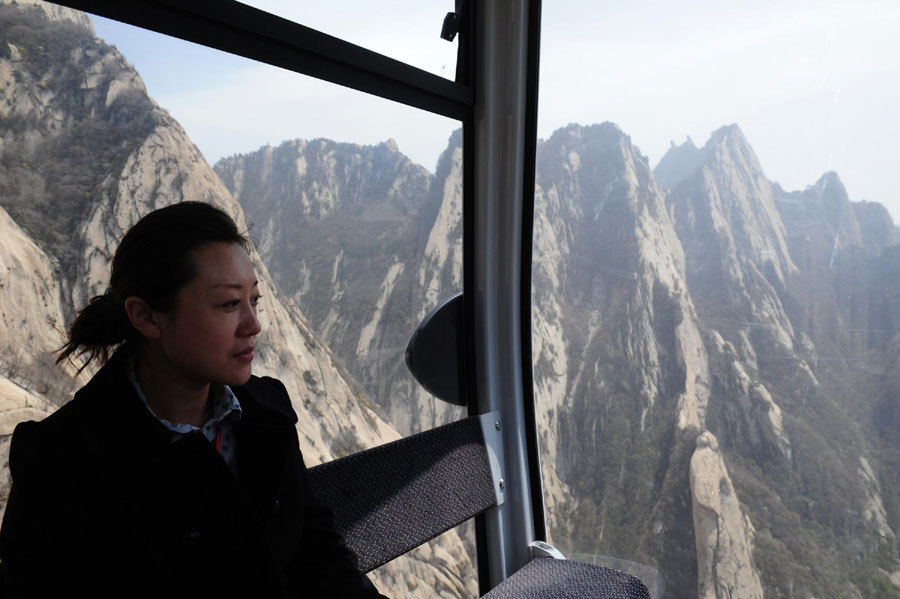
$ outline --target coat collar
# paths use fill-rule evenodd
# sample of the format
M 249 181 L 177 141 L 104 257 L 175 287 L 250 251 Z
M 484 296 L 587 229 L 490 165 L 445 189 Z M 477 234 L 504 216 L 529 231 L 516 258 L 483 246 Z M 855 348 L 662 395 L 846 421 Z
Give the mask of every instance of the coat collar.
M 89 420 L 85 427 L 95 467 L 119 485 L 144 488 L 148 485 L 176 486 L 185 484 L 194 489 L 204 487 L 226 492 L 237 482 L 224 462 L 200 433 L 191 433 L 174 442 L 170 432 L 144 406 L 127 377 L 127 360 L 130 349 L 127 344 L 117 350 L 110 360 L 76 395 L 75 401 L 86 403 L 86 414 Z M 244 386 L 232 388 L 241 403 L 243 415 L 235 424 L 235 432 L 241 485 L 258 509 L 271 510 L 283 476 L 287 458 L 299 450 L 294 425 L 296 418 L 281 384 L 273 380 L 253 377 Z

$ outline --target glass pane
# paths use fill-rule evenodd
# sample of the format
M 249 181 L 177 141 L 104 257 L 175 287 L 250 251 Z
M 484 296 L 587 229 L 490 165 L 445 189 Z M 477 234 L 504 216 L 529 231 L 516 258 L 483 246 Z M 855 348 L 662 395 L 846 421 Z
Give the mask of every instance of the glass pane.
M 534 369 L 550 530 L 553 542 L 572 557 L 628 570 L 644 578 L 654 597 L 778 597 L 899 596 L 897 532 L 900 525 L 900 428 L 896 376 L 899 316 L 896 287 L 900 256 L 894 219 L 900 215 L 900 187 L 897 182 L 900 86 L 900 8 L 893 3 L 579 3 L 544 3 L 541 88 L 533 266 Z
M 410 377 L 403 353 L 413 329 L 433 306 L 461 290 L 461 136 L 458 122 L 174 39 L 55 6 L 0 3 L 0 98 L 5 108 L 0 121 L 0 264 L 5 267 L 0 292 L 0 416 L 0 451 L 8 452 L 10 434 L 18 421 L 41 418 L 63 404 L 98 370 L 95 365 L 76 377 L 75 366 L 53 367 L 54 350 L 63 343 L 63 329 L 88 299 L 108 287 L 109 261 L 124 231 L 149 210 L 183 200 L 203 200 L 224 207 L 257 242 L 253 257 L 263 296 L 254 374 L 275 376 L 285 384 L 299 418 L 300 445 L 308 466 L 352 453 L 464 416 L 464 411 L 430 396 Z M 436 588 L 455 598 L 477 596 L 471 532 L 458 528 L 373 574 L 373 579 L 389 596 L 432 597 Z M 0 506 L 5 506 L 9 491 L 8 469 L 0 470 Z
M 389 0 L 381 2 L 361 2 L 353 0 L 334 3 L 285 1 L 281 0 L 247 0 L 243 3 L 295 22 L 449 79 L 455 80 L 457 49 L 457 39 L 450 43 L 440 37 L 445 16 L 456 9 L 454 0 L 419 2 L 407 0 Z
M 460 126 L 458 122 L 280 69 L 174 38 L 163 38 L 158 34 L 99 17 L 92 17 L 98 35 L 116 47 L 140 74 L 153 98 L 183 125 L 211 165 L 225 157 L 301 136 L 308 141 L 319 137 L 373 146 L 394 138 L 402 154 L 433 172 L 440 154 L 447 148 L 450 133 Z M 263 108 L 247 110 L 250 105 Z M 173 64 L 190 66 L 172 68 Z

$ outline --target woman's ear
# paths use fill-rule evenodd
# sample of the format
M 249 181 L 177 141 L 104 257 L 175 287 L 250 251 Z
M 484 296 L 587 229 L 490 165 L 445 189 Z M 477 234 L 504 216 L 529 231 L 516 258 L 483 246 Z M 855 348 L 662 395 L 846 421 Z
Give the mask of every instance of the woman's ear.
M 146 337 L 152 339 L 160 338 L 160 324 L 157 318 L 157 314 L 153 310 L 143 299 L 135 296 L 130 296 L 125 301 L 124 307 L 129 320 L 136 330 Z

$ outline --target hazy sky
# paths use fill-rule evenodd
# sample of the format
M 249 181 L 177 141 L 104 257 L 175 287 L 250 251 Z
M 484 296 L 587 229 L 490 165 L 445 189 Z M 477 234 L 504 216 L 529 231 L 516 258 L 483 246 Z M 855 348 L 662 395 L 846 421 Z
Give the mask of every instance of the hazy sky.
M 789 189 L 803 189 L 828 170 L 837 170 L 853 200 L 880 201 L 900 223 L 900 16 L 900 1 L 773 1 L 599 2 L 548 0 L 544 3 L 539 134 L 543 138 L 570 122 L 588 124 L 612 120 L 624 130 L 655 165 L 673 140 L 680 143 L 689 135 L 699 147 L 720 126 L 737 122 L 756 152 L 767 176 Z M 290 139 L 323 137 L 368 145 L 394 137 L 403 152 L 432 171 L 456 122 L 322 82 L 96 17 L 97 35 L 117 46 L 142 75 L 152 96 L 180 122 L 211 163 L 222 157 Z M 454 6 L 452 0 L 317 1 L 259 0 L 248 3 L 439 74 L 453 76 L 456 46 L 438 38 L 443 15 Z

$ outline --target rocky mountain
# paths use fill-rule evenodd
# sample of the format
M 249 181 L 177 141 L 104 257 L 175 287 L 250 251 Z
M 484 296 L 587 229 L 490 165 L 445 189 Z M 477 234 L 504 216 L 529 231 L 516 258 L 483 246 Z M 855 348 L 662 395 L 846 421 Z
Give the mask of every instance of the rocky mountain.
M 61 345 L 63 328 L 79 307 L 106 287 L 110 260 L 120 237 L 140 216 L 158 207 L 187 199 L 208 201 L 225 209 L 245 228 L 244 212 L 178 124 L 151 100 L 138 74 L 114 48 L 95 37 L 89 18 L 79 12 L 39 2 L 0 2 L 0 267 L 0 327 L 3 345 L 0 384 L 0 464 L 0 504 L 4 504 L 10 487 L 6 456 L 11 431 L 19 420 L 42 417 L 63 403 L 84 380 L 73 378 L 74 365 L 54 367 L 52 352 Z M 298 431 L 306 462 L 312 464 L 399 437 L 346 381 L 344 371 L 290 299 L 275 284 L 257 252 L 252 255 L 265 299 L 255 372 L 279 377 L 285 384 L 299 416 Z M 389 594 L 400 588 L 407 597 L 470 596 L 477 592 L 467 552 L 457 533 L 453 531 L 379 570 L 372 577 Z
M 897 518 L 884 508 L 896 502 L 896 441 L 880 432 L 871 412 L 876 405 L 888 405 L 889 386 L 882 365 L 896 345 L 894 290 L 874 273 L 896 259 L 894 227 L 882 206 L 851 203 L 838 177 L 830 172 L 804 191 L 789 193 L 766 181 L 751 148 L 735 125 L 716 131 L 703 149 L 704 159 L 674 180 L 666 201 L 686 252 L 687 278 L 707 335 L 713 384 L 708 419 L 709 430 L 716 434 L 745 516 L 752 525 L 755 563 L 767 596 L 895 596 L 897 592 Z
M 658 166 L 665 189 L 629 137 L 612 124 L 565 127 L 539 145 L 535 199 L 533 329 L 534 374 L 548 513 L 553 541 L 563 549 L 599 562 L 628 568 L 618 557 L 651 565 L 660 573 L 649 582 L 668 596 L 728 597 L 855 596 L 897 592 L 897 451 L 883 417 L 898 418 L 887 363 L 896 359 L 897 301 L 885 273 L 896 267 L 895 230 L 882 206 L 849 202 L 834 174 L 803 192 L 788 193 L 767 180 L 744 134 L 734 125 L 717 130 L 703 147 L 675 145 Z M 457 291 L 459 274 L 446 266 L 458 263 L 460 213 L 459 144 L 454 136 L 434 177 L 408 162 L 390 142 L 369 148 L 323 140 L 290 142 L 221 161 L 215 168 L 256 224 L 265 260 L 364 390 L 398 428 L 415 431 L 418 412 L 425 428 L 447 416 L 432 408 L 431 398 L 415 399 L 398 380 L 401 349 L 414 322 L 437 301 Z M 854 345 L 829 346 L 844 337 L 866 346 L 867 366 L 860 369 L 848 351 Z M 830 263 L 838 232 L 841 251 Z M 836 196 L 816 192 L 825 184 Z

